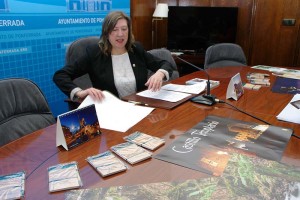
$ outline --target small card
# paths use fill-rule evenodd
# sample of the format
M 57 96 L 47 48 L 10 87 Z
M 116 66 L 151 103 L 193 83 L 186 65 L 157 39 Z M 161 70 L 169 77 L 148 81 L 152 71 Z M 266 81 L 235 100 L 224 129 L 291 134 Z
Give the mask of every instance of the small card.
M 131 164 L 134 164 L 150 158 L 151 158 L 152 154 L 151 152 L 133 143 L 129 142 L 125 142 L 111 147 L 111 150 L 121 157 L 122 158 Z
M 64 190 L 73 189 L 78 188 L 82 186 L 82 182 L 79 173 L 77 165 L 77 162 L 72 162 L 68 163 L 65 163 L 52 166 L 48 168 L 49 186 L 49 190 L 50 192 L 54 192 Z
M 24 197 L 25 187 L 25 172 L 21 171 L 21 172 L 14 173 L 0 176 L 0 199 L 6 200 L 9 199 L 22 199 L 20 198 Z
M 94 104 L 78 109 L 76 109 L 58 116 L 57 118 L 56 141 L 56 147 L 61 145 L 67 150 L 68 150 L 88 141 L 93 138 L 101 134 L 99 122 L 97 116 L 96 110 Z
M 232 77 L 229 83 L 227 88 L 226 99 L 233 98 L 234 100 L 238 100 L 244 93 L 243 86 L 240 75 L 238 72 L 236 75 Z
M 163 145 L 164 143 L 165 145 L 165 140 L 164 140 L 160 138 L 149 135 L 138 131 L 137 131 L 123 138 L 126 140 L 126 141 L 134 143 L 138 145 L 146 148 L 150 150 L 154 150 Z
M 103 177 L 107 176 L 120 172 L 125 171 L 127 170 L 127 166 L 118 158 L 110 151 L 106 151 L 106 152 L 96 155 L 88 157 L 87 160 L 97 171 Z

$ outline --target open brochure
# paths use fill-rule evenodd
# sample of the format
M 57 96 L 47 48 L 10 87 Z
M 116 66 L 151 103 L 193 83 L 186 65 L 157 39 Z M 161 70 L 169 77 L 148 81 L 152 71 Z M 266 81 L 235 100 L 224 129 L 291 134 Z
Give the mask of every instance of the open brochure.
M 113 95 L 107 91 L 103 91 L 105 98 L 101 101 L 95 101 L 88 95 L 78 108 L 81 108 L 93 104 L 95 104 L 97 114 L 99 122 L 101 128 L 123 132 L 125 132 L 137 123 L 144 118 L 154 110 L 154 108 L 141 106 L 131 103 L 123 101 Z
M 87 160 L 97 171 L 103 177 L 107 176 L 120 172 L 125 171 L 127 170 L 127 166 L 118 158 L 110 151 L 106 151 L 106 152 L 96 155 L 88 157 Z

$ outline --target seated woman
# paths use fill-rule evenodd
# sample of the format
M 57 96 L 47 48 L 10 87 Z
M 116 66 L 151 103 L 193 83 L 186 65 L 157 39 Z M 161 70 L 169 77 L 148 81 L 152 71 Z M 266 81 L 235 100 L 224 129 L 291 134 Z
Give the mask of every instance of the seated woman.
M 108 14 L 105 18 L 102 27 L 102 33 L 98 45 L 92 45 L 87 47 L 85 55 L 77 59 L 74 64 L 65 66 L 61 69 L 55 72 L 53 80 L 60 90 L 72 99 L 77 99 L 82 100 L 88 95 L 97 100 L 101 100 L 105 97 L 101 91 L 105 90 L 109 91 L 120 98 L 147 88 L 155 92 L 161 88 L 163 80 L 168 80 L 172 73 L 172 67 L 170 63 L 160 59 L 147 52 L 140 44 L 134 41 L 134 37 L 132 33 L 131 21 L 123 12 L 115 11 Z M 83 90 L 71 81 L 87 73 L 89 74 L 93 87 Z M 155 72 L 148 80 L 148 70 Z

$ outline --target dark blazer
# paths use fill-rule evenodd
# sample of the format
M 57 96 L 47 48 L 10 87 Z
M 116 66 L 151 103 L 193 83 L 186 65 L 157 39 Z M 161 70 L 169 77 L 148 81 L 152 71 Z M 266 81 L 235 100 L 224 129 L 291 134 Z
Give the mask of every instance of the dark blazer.
M 93 87 L 101 90 L 105 90 L 109 91 L 118 97 L 118 93 L 115 85 L 114 80 L 111 55 L 107 56 L 101 52 L 99 46 L 95 44 L 96 45 L 91 45 L 86 48 L 86 54 L 76 60 L 76 62 L 72 65 L 66 65 L 61 69 L 55 72 L 53 79 L 55 83 L 60 89 L 63 92 L 68 96 L 69 96 L 72 90 L 78 86 L 74 84 L 72 80 L 81 76 L 87 73 L 89 74 Z M 130 61 L 132 66 L 136 81 L 136 85 L 137 91 L 140 91 L 146 89 L 145 83 L 147 82 L 148 76 L 148 69 L 154 72 L 160 69 L 164 69 L 168 71 L 170 76 L 172 75 L 172 67 L 170 63 L 166 61 L 160 59 L 145 51 L 141 44 L 135 43 L 133 46 L 132 51 L 128 52 Z

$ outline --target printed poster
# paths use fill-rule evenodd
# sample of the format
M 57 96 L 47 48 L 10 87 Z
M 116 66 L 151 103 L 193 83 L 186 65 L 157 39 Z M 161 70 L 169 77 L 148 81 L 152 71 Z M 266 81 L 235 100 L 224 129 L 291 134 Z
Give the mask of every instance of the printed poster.
M 141 199 L 186 200 L 197 200 L 201 199 L 210 200 L 222 199 L 222 200 L 245 199 L 257 200 L 266 199 L 285 199 L 293 200 L 300 199 L 300 169 L 292 166 L 285 165 L 276 161 L 272 161 L 256 157 L 233 153 L 230 157 L 228 164 L 223 174 L 219 177 L 211 177 L 200 179 L 191 179 L 178 181 L 168 182 L 147 183 L 135 185 L 115 186 L 103 188 L 83 189 L 68 191 L 66 194 L 66 200 L 91 199 Z
M 207 117 L 202 121 L 182 135 L 158 154 L 153 157 L 158 159 L 199 171 L 217 176 L 221 175 L 227 164 L 231 153 L 238 152 L 250 155 L 255 155 L 262 158 L 276 161 L 280 161 L 283 152 L 290 138 L 293 131 L 290 129 L 268 125 L 260 124 L 215 116 L 212 115 Z

